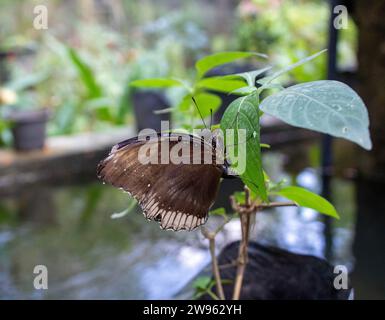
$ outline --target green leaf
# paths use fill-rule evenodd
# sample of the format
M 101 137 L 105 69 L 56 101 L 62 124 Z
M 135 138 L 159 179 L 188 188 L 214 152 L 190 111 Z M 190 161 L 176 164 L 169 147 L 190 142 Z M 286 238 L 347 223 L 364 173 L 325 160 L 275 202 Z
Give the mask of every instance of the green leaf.
M 254 86 L 245 86 L 231 92 L 231 94 L 248 95 L 252 93 L 257 91 L 257 88 Z
M 133 210 L 137 203 L 137 202 L 134 198 L 130 198 L 130 200 L 127 208 L 121 212 L 118 213 L 114 213 L 111 215 L 111 219 L 115 219 L 124 217 L 126 215 Z
M 277 182 L 272 181 L 265 171 L 265 180 L 267 184 L 268 193 L 272 193 L 280 191 L 282 189 L 287 186 L 287 182 L 285 178 L 282 179 Z
M 101 86 L 97 82 L 92 70 L 87 63 L 83 61 L 79 54 L 72 48 L 68 48 L 68 54 L 71 61 L 77 70 L 80 77 L 84 85 L 87 89 L 89 98 L 97 98 L 103 96 L 103 91 Z
M 346 85 L 337 81 L 324 80 L 320 81 L 310 82 L 293 86 L 272 95 L 263 100 L 259 108 L 266 113 L 276 117 L 294 126 L 301 127 L 321 132 L 350 140 L 358 144 L 364 148 L 370 150 L 372 145 L 368 128 L 369 124 L 368 112 L 363 102 L 356 92 Z
M 24 75 L 24 76 L 12 81 L 7 84 L 7 87 L 15 91 L 21 91 L 31 87 L 33 87 L 45 80 L 46 80 L 48 76 L 46 72 L 38 72 L 40 73 L 35 73 Z
M 168 108 L 167 108 L 156 110 L 153 111 L 154 114 L 164 114 L 171 113 L 177 109 L 174 107 L 170 107 Z
M 271 67 L 269 66 L 262 69 L 255 70 L 253 71 L 235 74 L 235 76 L 237 76 L 241 77 L 246 81 L 248 85 L 254 87 L 255 85 L 256 78 L 260 75 L 267 71 L 271 69 Z
M 201 113 L 203 118 L 210 116 L 211 112 L 215 113 L 220 106 L 222 101 L 217 95 L 209 93 L 202 92 L 195 95 L 194 94 L 194 98 Z M 183 99 L 178 107 L 180 111 L 187 111 L 192 109 L 195 114 L 199 114 L 194 105 L 193 107 L 193 103 L 190 93 L 183 98 Z
M 268 81 L 268 78 L 264 78 L 259 81 L 257 81 L 258 84 L 262 84 L 262 86 L 263 90 L 270 89 L 283 90 L 285 89 L 281 84 L 277 83 L 265 83 L 265 84 L 263 83 Z M 260 88 L 259 92 L 263 91 Z
M 111 219 L 116 219 L 121 218 L 128 214 L 130 211 L 129 207 L 128 209 L 127 207 L 126 209 L 118 213 L 114 213 L 111 215 Z
M 193 288 L 200 290 L 207 290 L 212 282 L 211 277 L 207 276 L 200 276 L 192 283 Z
M 300 60 L 299 61 L 280 70 L 271 75 L 271 76 L 265 78 L 269 81 L 266 81 L 266 84 L 281 76 L 281 75 L 291 71 L 292 70 L 300 66 L 305 63 L 314 59 L 320 55 L 327 51 L 327 49 L 325 49 L 310 56 Z
M 255 95 L 248 95 L 250 96 L 240 97 L 233 101 L 226 110 L 221 121 L 221 128 L 227 137 L 226 129 L 234 129 L 235 156 L 238 154 L 240 144 L 246 143 L 246 167 L 244 172 L 240 173 L 240 177 L 253 193 L 257 194 L 263 201 L 268 201 L 262 166 L 260 146 L 260 128 L 258 102 Z M 246 129 L 246 137 L 245 141 L 239 141 L 238 136 L 237 129 Z M 226 141 L 227 150 L 230 147 L 232 142 Z M 234 158 L 229 160 L 233 163 L 238 159 Z
M 178 105 L 178 107 L 177 105 L 178 110 L 183 111 L 189 111 L 192 104 L 192 95 L 190 94 L 186 94 L 182 99 Z
M 244 191 L 237 191 L 233 193 L 233 195 L 235 199 L 238 204 L 245 204 L 246 198 L 245 200 L 246 196 Z
M 118 107 L 116 111 L 115 118 L 115 123 L 119 125 L 124 124 L 126 120 L 126 114 L 130 112 L 133 108 L 131 99 L 130 99 L 132 91 L 132 87 L 125 85 L 124 86 L 123 94 L 119 97 Z
M 150 88 L 164 88 L 178 86 L 183 86 L 184 84 L 180 81 L 175 79 L 167 78 L 152 78 L 148 79 L 144 79 L 136 80 L 131 82 L 130 85 L 135 87 Z
M 262 54 L 250 52 L 243 52 L 235 51 L 233 52 L 225 52 L 217 53 L 204 57 L 196 62 L 196 68 L 198 72 L 198 77 L 201 77 L 214 67 L 235 61 L 236 60 L 253 56 L 258 56 L 266 58 L 267 56 Z
M 244 82 L 239 80 L 231 79 L 224 79 L 220 77 L 211 77 L 209 78 L 205 78 L 200 80 L 197 84 L 197 88 L 203 88 L 220 92 L 228 93 L 233 91 L 244 86 Z
M 299 187 L 292 186 L 285 187 L 276 193 L 296 203 L 300 206 L 310 208 L 315 210 L 319 212 L 339 219 L 339 216 L 334 206 L 328 201 L 324 198 L 306 189 Z
M 213 210 L 209 211 L 209 215 L 215 215 L 226 216 L 226 212 L 225 208 L 221 207 L 217 208 Z

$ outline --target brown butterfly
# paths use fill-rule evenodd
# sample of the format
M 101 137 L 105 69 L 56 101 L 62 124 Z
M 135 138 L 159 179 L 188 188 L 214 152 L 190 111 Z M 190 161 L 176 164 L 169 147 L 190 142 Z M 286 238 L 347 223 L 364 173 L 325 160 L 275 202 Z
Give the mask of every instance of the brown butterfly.
M 211 143 L 201 137 L 187 134 L 173 133 L 158 133 L 152 136 L 132 138 L 119 143 L 113 147 L 108 157 L 99 163 L 97 171 L 98 177 L 104 181 L 124 190 L 133 196 L 139 203 L 147 219 L 158 221 L 162 229 L 183 230 L 191 230 L 205 223 L 208 217 L 208 212 L 216 197 L 221 178 L 233 177 L 229 171 L 229 163 L 220 155 L 223 147 L 218 141 L 217 137 L 213 136 Z M 166 150 L 166 155 L 177 157 L 181 163 L 170 162 L 166 164 L 162 163 L 162 151 Z M 203 161 L 211 157 L 211 161 Z M 191 152 L 182 153 L 187 150 Z M 145 157 L 147 162 L 143 161 Z

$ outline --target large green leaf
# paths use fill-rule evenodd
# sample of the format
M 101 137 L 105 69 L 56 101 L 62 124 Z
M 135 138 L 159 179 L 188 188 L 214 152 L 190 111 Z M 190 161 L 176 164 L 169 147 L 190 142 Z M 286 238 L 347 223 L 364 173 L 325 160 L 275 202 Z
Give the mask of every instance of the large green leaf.
M 226 136 L 226 129 L 234 129 L 235 154 L 238 154 L 238 148 L 241 143 L 246 143 L 246 168 L 244 172 L 239 174 L 241 178 L 246 185 L 264 201 L 268 201 L 263 172 L 260 147 L 260 129 L 258 103 L 256 98 L 253 94 L 247 96 L 238 98 L 229 105 L 224 114 L 221 121 L 221 128 Z M 246 138 L 244 141 L 238 140 L 237 129 L 246 129 Z M 226 141 L 227 147 L 231 147 L 231 142 Z M 234 163 L 237 159 L 228 159 Z
M 71 61 L 77 70 L 80 77 L 84 85 L 87 89 L 89 98 L 97 98 L 102 96 L 103 92 L 102 87 L 98 84 L 95 76 L 92 70 L 89 66 L 80 56 L 74 48 L 68 48 L 68 54 Z
M 203 118 L 210 116 L 212 111 L 213 115 L 217 111 L 220 106 L 222 101 L 217 95 L 209 93 L 204 92 L 200 92 L 193 96 L 197 104 L 197 107 L 194 105 L 191 93 L 184 96 L 182 100 L 178 106 L 178 110 L 186 112 L 186 111 L 191 112 L 191 110 L 198 116 L 199 116 L 197 108 L 198 107 L 201 114 Z
M 300 206 L 310 208 L 315 210 L 319 212 L 339 219 L 339 216 L 336 210 L 332 204 L 324 198 L 306 189 L 300 187 L 292 186 L 285 187 L 276 193 L 280 195 L 295 202 Z
M 136 80 L 131 82 L 130 85 L 135 87 L 152 88 L 164 88 L 176 86 L 181 86 L 184 84 L 180 81 L 175 79 L 169 78 L 152 78 L 148 79 L 144 79 Z
M 241 59 L 253 56 L 260 56 L 266 58 L 266 55 L 250 52 L 243 52 L 235 51 L 233 52 L 225 52 L 217 53 L 210 55 L 204 57 L 196 62 L 196 68 L 198 72 L 198 77 L 201 77 L 210 70 L 215 67 Z
M 208 77 L 210 78 L 205 78 L 200 80 L 197 84 L 197 88 L 202 88 L 212 90 L 219 92 L 229 93 L 244 86 L 245 85 L 243 81 L 235 79 L 226 79 L 219 77 Z
M 372 145 L 368 128 L 369 124 L 368 112 L 363 102 L 356 92 L 346 85 L 338 81 L 325 80 L 321 81 L 309 82 L 293 86 L 270 96 L 263 100 L 260 106 L 261 110 L 286 122 L 294 126 L 301 127 L 329 134 L 337 137 L 341 137 L 355 142 L 367 150 L 371 149 Z
M 132 99 L 130 99 L 132 91 L 132 89 L 130 86 L 124 85 L 123 92 L 124 93 L 120 96 L 118 104 L 118 108 L 116 110 L 115 116 L 115 120 L 114 120 L 116 124 L 124 124 L 126 120 L 125 114 L 126 115 L 133 108 L 132 105 Z

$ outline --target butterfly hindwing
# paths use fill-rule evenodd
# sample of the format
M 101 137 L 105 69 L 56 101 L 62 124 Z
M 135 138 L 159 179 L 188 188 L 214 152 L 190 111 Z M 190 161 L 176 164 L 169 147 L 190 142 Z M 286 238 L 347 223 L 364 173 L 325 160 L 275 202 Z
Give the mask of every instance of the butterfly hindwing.
M 158 163 L 143 164 L 139 159 L 139 154 L 143 145 L 158 144 L 158 151 L 163 147 L 169 151 L 178 143 L 185 143 L 189 145 L 192 154 L 193 149 L 198 147 L 203 153 L 210 150 L 211 146 L 201 144 L 201 141 L 188 135 L 183 135 L 183 142 L 176 139 L 171 139 L 168 134 L 149 141 L 140 141 L 135 138 L 120 143 L 113 147 L 108 157 L 98 165 L 98 175 L 102 180 L 128 192 L 137 199 L 142 208 L 145 215 L 148 219 L 159 221 L 162 228 L 177 230 L 191 230 L 206 222 L 208 212 L 216 197 L 222 172 L 221 167 L 215 164 L 171 163 L 161 165 L 159 153 L 157 153 Z

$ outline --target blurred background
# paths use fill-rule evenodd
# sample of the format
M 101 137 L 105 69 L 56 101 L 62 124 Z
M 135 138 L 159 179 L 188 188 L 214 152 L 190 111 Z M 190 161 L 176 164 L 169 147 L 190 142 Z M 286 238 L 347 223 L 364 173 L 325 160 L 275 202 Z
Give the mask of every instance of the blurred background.
M 283 78 L 285 85 L 330 78 L 345 82 L 359 92 L 368 107 L 374 148 L 370 153 L 348 142 L 289 127 L 272 119 L 263 119 L 262 142 L 271 144 L 272 149 L 264 152 L 264 164 L 269 175 L 278 182 L 282 178 L 322 194 L 334 203 L 341 216 L 339 221 L 326 219 L 310 209 L 288 208 L 259 213 L 252 239 L 295 252 L 325 258 L 331 263 L 345 265 L 351 273 L 356 298 L 385 298 L 385 248 L 384 241 L 385 213 L 385 90 L 385 1 L 267 0 L 142 0 L 20 1 L 3 0 L 0 4 L 0 299 L 86 299 L 95 298 L 152 299 L 177 297 L 209 263 L 207 244 L 199 232 L 165 232 L 155 223 L 146 222 L 137 206 L 121 191 L 100 183 L 95 176 L 96 165 L 106 155 L 113 144 L 132 136 L 140 129 L 147 127 L 158 128 L 161 120 L 170 120 L 174 127 L 190 128 L 196 115 L 175 108 L 183 95 L 180 89 L 158 90 L 139 90 L 129 86 L 130 81 L 153 77 L 174 77 L 193 80 L 195 61 L 207 54 L 220 51 L 254 51 L 268 54 L 270 63 L 280 68 L 328 47 L 328 53 L 295 70 Z M 49 269 L 49 290 L 35 290 L 33 286 L 33 267 L 41 263 Z M 242 64 L 233 64 L 214 70 L 212 75 L 248 71 L 264 65 L 263 61 L 249 60 Z M 330 28 L 332 9 L 340 3 L 349 11 L 347 26 L 341 29 Z M 230 210 L 228 196 L 243 186 L 237 182 L 223 182 L 216 206 Z M 237 221 L 231 221 L 218 239 L 218 250 L 228 242 L 241 238 Z M 216 120 L 234 97 L 218 92 L 222 105 L 217 109 Z M 47 10 L 47 25 L 35 19 L 41 11 L 36 11 L 42 4 Z M 129 213 L 121 219 L 111 219 L 111 215 L 128 208 Z M 166 108 L 172 112 L 155 112 Z

